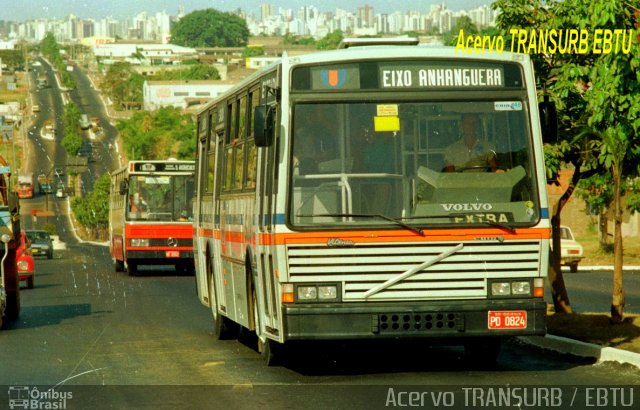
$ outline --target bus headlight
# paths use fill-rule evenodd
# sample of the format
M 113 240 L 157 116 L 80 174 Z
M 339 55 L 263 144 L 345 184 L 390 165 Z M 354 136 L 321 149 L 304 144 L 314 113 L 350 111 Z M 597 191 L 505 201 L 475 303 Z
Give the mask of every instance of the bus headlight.
M 331 286 L 319 286 L 318 289 L 318 299 L 321 300 L 333 300 L 337 299 L 337 286 L 333 285 Z
M 313 286 L 299 286 L 297 289 L 297 299 L 301 301 L 317 300 L 317 287 Z
M 528 296 L 541 297 L 540 292 L 538 292 L 537 287 L 542 287 L 544 284 L 542 278 L 535 278 L 532 286 L 532 280 L 515 279 L 498 279 L 490 282 L 490 297 L 495 297 L 500 298 L 507 297 L 515 297 Z
M 511 287 L 509 282 L 495 282 L 491 284 L 491 290 L 492 296 L 509 296 L 511 293 Z
M 338 284 L 299 284 L 295 286 L 296 302 L 332 302 L 330 301 L 338 302 L 340 293 Z
M 133 238 L 130 241 L 131 246 L 134 247 L 148 247 L 149 245 L 149 239 Z
M 511 283 L 511 291 L 513 295 L 530 295 L 531 293 L 531 286 L 529 281 L 515 281 Z

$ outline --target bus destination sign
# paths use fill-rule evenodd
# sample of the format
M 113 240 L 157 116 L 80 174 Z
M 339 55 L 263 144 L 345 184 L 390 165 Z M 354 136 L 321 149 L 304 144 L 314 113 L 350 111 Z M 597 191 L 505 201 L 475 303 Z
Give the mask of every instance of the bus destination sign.
M 522 89 L 524 85 L 521 68 L 517 63 L 467 62 L 455 62 L 426 60 L 422 61 L 387 61 L 301 67 L 294 69 L 292 80 L 293 91 L 336 91 L 359 90 L 476 90 L 513 88 Z
M 195 163 L 183 163 L 179 162 L 175 163 L 165 163 L 141 162 L 139 163 L 134 163 L 134 171 L 139 172 L 195 172 Z
M 493 67 L 422 67 L 410 66 L 408 67 L 381 67 L 380 71 L 379 80 L 381 88 L 489 88 L 504 87 L 504 75 L 501 68 Z

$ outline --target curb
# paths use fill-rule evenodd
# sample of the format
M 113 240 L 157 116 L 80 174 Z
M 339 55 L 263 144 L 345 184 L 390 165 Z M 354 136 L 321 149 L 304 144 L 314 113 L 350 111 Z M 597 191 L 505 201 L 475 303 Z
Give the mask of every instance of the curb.
M 603 347 L 599 345 L 584 342 L 549 334 L 545 336 L 524 336 L 517 338 L 522 342 L 546 349 L 581 357 L 591 357 L 596 358 L 598 362 L 602 362 L 613 361 L 621 363 L 627 363 L 640 368 L 640 354 L 610 347 Z
M 578 273 L 586 271 L 614 271 L 614 265 L 596 265 L 588 266 L 590 265 L 585 266 L 579 265 L 577 274 Z M 626 265 L 628 266 L 623 266 L 623 271 L 640 271 L 640 266 Z M 569 268 L 562 266 L 562 272 L 564 273 L 569 272 Z

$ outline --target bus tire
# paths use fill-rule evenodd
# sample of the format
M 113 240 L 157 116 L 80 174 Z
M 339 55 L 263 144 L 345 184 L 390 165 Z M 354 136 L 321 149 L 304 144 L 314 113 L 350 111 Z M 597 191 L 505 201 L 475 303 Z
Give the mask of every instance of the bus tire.
M 470 367 L 478 369 L 484 369 L 493 368 L 495 365 L 501 348 L 502 338 L 498 337 L 479 337 L 475 338 L 471 338 L 464 343 L 464 357 L 465 361 Z
M 8 320 L 14 320 L 18 319 L 20 311 L 20 298 L 19 289 L 14 292 L 7 292 L 6 298 L 7 306 L 6 304 L 5 317 Z
M 217 312 L 214 316 L 214 334 L 217 340 L 234 340 L 238 339 L 240 331 L 240 326 L 234 322 L 230 319 Z
M 130 276 L 136 276 L 138 273 L 137 264 L 134 262 L 127 262 L 127 271 Z
M 123 272 L 124 270 L 124 262 L 117 259 L 114 259 L 113 264 L 115 272 Z
M 206 267 L 209 280 L 209 296 L 210 304 L 214 321 L 214 334 L 217 340 L 235 340 L 239 337 L 240 329 L 239 325 L 221 314 L 217 309 L 217 300 L 215 297 L 215 285 L 213 277 L 213 273 L 211 264 L 208 258 L 208 252 L 207 255 L 207 263 Z
M 271 339 L 267 338 L 264 343 L 258 338 L 258 344 L 261 355 L 266 365 L 270 367 L 276 366 L 280 366 L 284 363 L 285 357 L 285 345 Z

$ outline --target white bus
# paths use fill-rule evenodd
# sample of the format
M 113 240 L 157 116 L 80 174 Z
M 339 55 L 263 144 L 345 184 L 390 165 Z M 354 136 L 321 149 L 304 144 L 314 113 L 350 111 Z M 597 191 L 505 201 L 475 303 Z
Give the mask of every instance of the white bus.
M 211 307 L 217 338 L 234 338 L 240 326 L 256 332 L 259 349 L 269 364 L 277 363 L 288 341 L 305 340 L 431 338 L 463 345 L 470 358 L 495 361 L 502 338 L 517 335 L 543 335 L 546 330 L 546 306 L 543 296 L 548 260 L 550 225 L 543 157 L 541 116 L 550 135 L 554 132 L 555 108 L 549 102 L 538 103 L 533 68 L 527 54 L 465 54 L 446 48 L 383 45 L 358 47 L 287 58 L 249 77 L 198 112 L 197 196 L 194 205 L 194 250 L 198 295 L 202 303 Z M 469 114 L 474 117 L 474 144 L 460 150 L 463 121 Z M 459 152 L 484 158 L 454 162 L 452 155 Z

